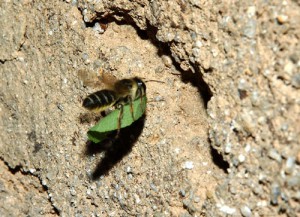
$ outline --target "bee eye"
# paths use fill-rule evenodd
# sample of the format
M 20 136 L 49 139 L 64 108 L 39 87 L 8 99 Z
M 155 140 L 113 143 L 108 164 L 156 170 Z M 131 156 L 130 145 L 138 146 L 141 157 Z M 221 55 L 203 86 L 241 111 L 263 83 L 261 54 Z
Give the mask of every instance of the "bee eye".
M 143 82 L 140 80 L 137 81 L 138 86 L 143 86 Z

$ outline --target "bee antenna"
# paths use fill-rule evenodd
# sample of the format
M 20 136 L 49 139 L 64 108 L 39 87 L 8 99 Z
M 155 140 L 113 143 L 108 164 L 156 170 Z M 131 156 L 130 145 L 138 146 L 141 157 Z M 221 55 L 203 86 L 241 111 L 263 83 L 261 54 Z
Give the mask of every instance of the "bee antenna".
M 145 80 L 145 82 L 154 82 L 161 83 L 165 83 L 165 82 L 157 80 Z

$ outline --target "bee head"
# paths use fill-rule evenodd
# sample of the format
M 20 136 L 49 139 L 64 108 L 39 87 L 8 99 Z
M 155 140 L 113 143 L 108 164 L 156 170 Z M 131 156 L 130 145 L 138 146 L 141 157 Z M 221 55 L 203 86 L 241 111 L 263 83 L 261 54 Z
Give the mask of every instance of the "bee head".
M 143 80 L 137 77 L 135 77 L 131 80 L 133 80 L 136 86 L 136 88 L 133 95 L 132 96 L 133 99 L 136 99 L 145 95 L 146 93 L 146 86 L 144 82 L 142 81 Z
M 144 82 L 142 81 L 143 80 L 137 77 L 136 77 L 134 78 L 133 78 L 136 83 L 137 83 L 138 89 L 142 89 L 144 93 L 146 90 L 146 86 Z

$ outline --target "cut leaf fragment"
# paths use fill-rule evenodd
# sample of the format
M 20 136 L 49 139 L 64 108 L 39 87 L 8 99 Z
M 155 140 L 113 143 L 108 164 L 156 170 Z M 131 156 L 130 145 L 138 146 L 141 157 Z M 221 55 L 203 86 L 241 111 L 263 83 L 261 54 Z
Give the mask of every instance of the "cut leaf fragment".
M 120 109 L 115 109 L 115 110 L 100 120 L 96 125 L 89 129 L 88 133 L 88 139 L 94 143 L 98 143 L 105 139 L 110 132 L 118 129 L 118 121 L 120 113 Z M 127 104 L 123 106 L 123 115 L 120 121 L 121 123 L 121 128 L 123 128 L 129 126 L 135 121 L 142 117 L 145 112 L 146 108 L 147 99 L 145 95 L 141 98 L 137 99 L 132 103 L 133 105 L 133 114 L 134 118 L 133 120 L 130 104 Z

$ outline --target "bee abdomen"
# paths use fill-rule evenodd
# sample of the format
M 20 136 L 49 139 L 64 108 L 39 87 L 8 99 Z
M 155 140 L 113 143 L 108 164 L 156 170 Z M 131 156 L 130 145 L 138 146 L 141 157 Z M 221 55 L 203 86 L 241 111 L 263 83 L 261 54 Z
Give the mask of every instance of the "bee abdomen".
M 83 103 L 83 107 L 84 107 L 90 110 L 95 110 L 102 111 L 114 105 L 117 100 L 117 97 L 115 92 L 111 90 L 102 90 L 91 94 L 84 99 Z

